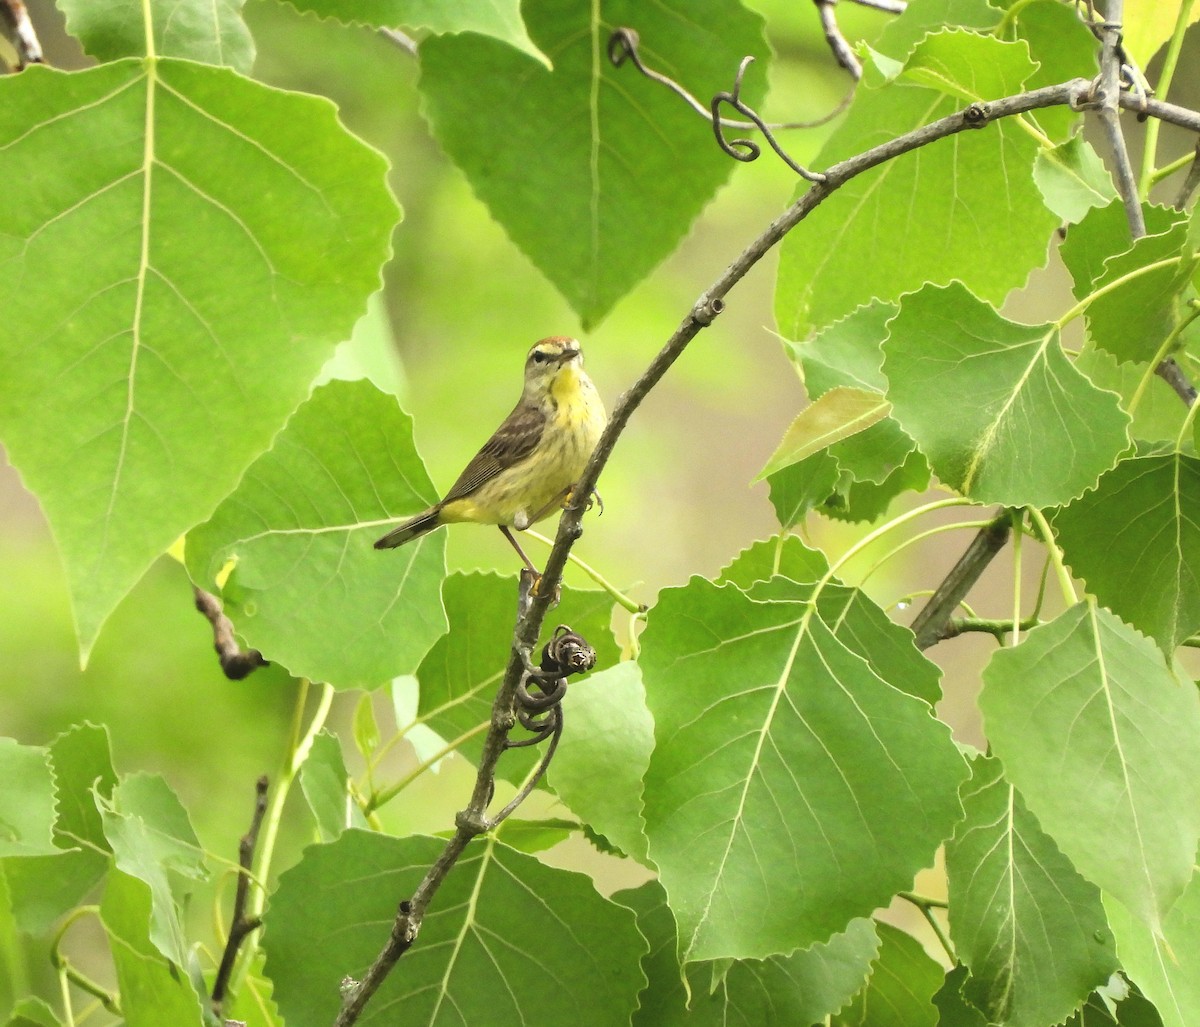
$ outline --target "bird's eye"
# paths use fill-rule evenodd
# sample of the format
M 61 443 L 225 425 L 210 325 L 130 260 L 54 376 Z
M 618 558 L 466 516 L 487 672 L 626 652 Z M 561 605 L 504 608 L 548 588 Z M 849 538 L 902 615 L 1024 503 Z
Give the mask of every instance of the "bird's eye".
M 532 360 L 536 363 L 544 363 L 551 359 L 551 354 L 544 351 L 534 351 L 531 356 Z

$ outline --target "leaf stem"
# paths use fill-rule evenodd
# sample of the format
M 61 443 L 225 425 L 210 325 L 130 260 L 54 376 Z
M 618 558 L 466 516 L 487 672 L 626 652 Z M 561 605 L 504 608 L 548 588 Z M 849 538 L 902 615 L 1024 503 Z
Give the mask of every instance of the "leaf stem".
M 1182 47 L 1185 34 L 1188 27 L 1193 0 L 1181 0 L 1175 24 L 1166 51 L 1163 64 L 1155 91 L 1164 98 L 1168 95 Z M 1150 188 L 1158 180 L 1154 167 L 1157 154 L 1159 123 L 1157 119 L 1149 119 L 1144 134 L 1141 180 L 1139 190 L 1142 200 L 1147 199 Z
M 1062 560 L 1062 554 L 1053 535 L 1052 531 L 1042 511 L 1034 507 L 1027 507 L 1028 514 L 1037 526 L 1041 540 L 1046 547 L 1055 568 L 1064 600 L 1068 607 L 1073 606 L 1079 601 L 1071 577 Z
M 1188 315 L 1181 319 L 1164 340 L 1152 358 L 1127 406 L 1127 411 L 1132 417 L 1141 401 L 1151 379 L 1156 376 L 1160 364 L 1174 350 L 1183 331 L 1200 316 L 1200 304 L 1189 311 Z
M 485 720 L 447 743 L 433 755 L 421 761 L 407 774 L 392 785 L 374 792 L 367 797 L 363 812 L 369 815 L 388 803 L 432 766 L 447 756 L 457 751 L 460 746 L 474 737 L 487 731 L 490 725 Z
M 617 587 L 613 585 L 595 569 L 578 557 L 573 552 L 568 554 L 568 560 L 574 564 L 605 591 L 621 606 L 629 612 L 635 614 L 645 612 L 648 608 L 645 604 L 639 603 L 623 594 Z M 525 534 L 541 542 L 549 548 L 553 547 L 555 541 L 532 529 L 526 529 Z
M 1018 529 L 1013 534 L 1013 602 L 1011 640 L 1011 646 L 1017 646 L 1020 641 L 1021 620 L 1022 552 L 1022 543 L 1023 533 L 1020 529 L 1022 516 L 1019 512 L 1013 511 L 1014 528 Z
M 1166 267 L 1179 264 L 1185 259 L 1179 254 L 1147 264 L 1134 269 L 1107 283 L 1084 297 L 1053 323 L 1052 327 L 1061 330 L 1070 321 L 1084 313 L 1091 304 L 1109 293 L 1140 277 Z
M 946 901 L 929 898 L 912 892 L 900 892 L 897 896 L 916 906 L 928 924 L 951 961 L 958 962 L 954 948 L 947 934 L 932 912 L 934 908 L 948 908 Z

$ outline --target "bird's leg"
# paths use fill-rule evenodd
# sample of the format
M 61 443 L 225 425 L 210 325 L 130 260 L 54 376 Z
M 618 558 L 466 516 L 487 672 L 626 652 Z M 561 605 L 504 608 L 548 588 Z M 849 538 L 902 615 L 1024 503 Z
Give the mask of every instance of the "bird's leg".
M 524 530 L 524 528 L 539 521 L 557 507 L 560 508 L 564 505 L 570 494 L 570 486 L 559 493 L 525 522 L 524 526 L 518 525 L 518 530 Z
M 522 549 L 506 525 L 499 525 L 499 529 L 518 553 L 525 565 L 534 576 L 535 582 L 540 579 L 540 575 L 536 568 Z M 536 582 L 533 590 L 536 592 Z

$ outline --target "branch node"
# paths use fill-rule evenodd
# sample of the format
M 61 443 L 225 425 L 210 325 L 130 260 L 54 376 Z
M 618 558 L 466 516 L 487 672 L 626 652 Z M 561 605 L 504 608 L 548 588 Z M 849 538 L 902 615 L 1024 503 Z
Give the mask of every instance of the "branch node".
M 457 814 L 455 818 L 455 825 L 458 830 L 472 836 L 485 833 L 491 826 L 488 820 L 481 812 L 468 807 Z
M 975 102 L 966 107 L 962 113 L 963 120 L 967 127 L 978 129 L 985 127 L 990 119 L 990 111 L 988 105 L 982 102 Z
M 242 680 L 256 669 L 270 665 L 257 649 L 242 650 L 235 639 L 232 623 L 224 613 L 220 601 L 212 594 L 195 585 L 194 590 L 195 607 L 211 624 L 214 637 L 214 649 L 217 653 L 222 671 L 229 680 Z
M 691 312 L 692 321 L 702 327 L 708 327 L 724 310 L 726 306 L 724 300 L 718 297 L 710 297 L 704 293 L 694 306 Z

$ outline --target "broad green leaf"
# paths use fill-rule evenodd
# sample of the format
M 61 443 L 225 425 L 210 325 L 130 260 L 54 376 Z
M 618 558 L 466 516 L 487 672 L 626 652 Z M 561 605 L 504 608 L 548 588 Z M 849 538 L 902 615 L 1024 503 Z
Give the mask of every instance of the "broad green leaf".
M 1036 70 L 1031 60 L 1027 44 L 1022 40 L 999 48 L 994 37 L 960 29 L 932 33 L 922 40 L 909 56 L 902 74 L 905 79 L 932 88 L 966 103 L 985 101 L 1006 95 L 1016 82 L 1022 82 Z
M 1125 459 L 1101 478 L 1097 486 L 1054 515 L 1054 529 L 1068 564 L 1107 608 L 1155 640 L 1167 654 L 1200 627 L 1200 459 L 1178 453 Z
M 793 420 L 776 450 L 756 479 L 760 480 L 852 436 L 862 432 L 881 421 L 890 412 L 890 403 L 878 393 L 853 388 L 837 387 L 824 394 L 809 405 Z
M 823 588 L 818 598 L 818 612 L 841 643 L 868 662 L 877 675 L 899 690 L 922 699 L 932 707 L 942 698 L 940 686 L 941 669 L 917 649 L 912 631 L 896 623 L 860 589 L 831 582 Z M 752 599 L 808 603 L 813 589 L 807 585 L 776 578 L 756 585 L 748 590 Z
M 385 161 L 342 129 L 329 101 L 269 89 L 229 71 L 182 61 L 122 61 L 70 74 L 39 66 L 0 81 L 0 172 L 7 184 L 5 234 L 0 240 L 0 380 L 0 432 L 12 461 L 42 505 L 62 553 L 84 656 L 110 612 L 150 565 L 181 533 L 209 515 L 298 404 L 335 343 L 348 335 L 378 279 L 398 210 L 384 183 Z
M 698 19 L 689 0 L 668 0 L 650 5 L 634 0 L 601 0 L 589 5 L 566 0 L 546 0 L 523 10 L 531 39 L 553 63 L 553 72 L 504 43 L 473 34 L 429 38 L 421 46 L 423 110 L 437 139 L 514 242 L 563 295 L 587 327 L 594 325 L 676 247 L 698 214 L 735 166 L 713 143 L 711 127 L 671 91 L 640 76 L 632 66 L 613 67 L 606 54 L 608 34 L 618 25 L 637 26 L 646 60 L 702 98 L 731 87 L 738 63 L 747 53 L 766 60 L 768 51 L 759 17 L 734 0 L 712 0 Z M 764 76 L 758 64 L 744 83 L 743 99 L 752 105 L 762 101 Z
M 348 776 L 340 743 L 337 737 L 325 729 L 314 739 L 311 750 L 300 771 L 300 785 L 316 824 L 320 841 L 332 841 L 349 826 L 366 827 L 366 821 L 359 807 L 351 798 L 348 786 Z
M 1145 364 L 1120 363 L 1110 354 L 1087 342 L 1076 358 L 1075 364 L 1097 387 L 1116 392 L 1120 398 L 1122 407 L 1133 415 L 1130 431 L 1135 440 L 1175 442 L 1188 410 L 1170 385 Z M 1136 407 L 1131 410 L 1131 399 L 1141 390 L 1141 397 Z
M 55 785 L 48 752 L 44 747 L 24 746 L 9 738 L 0 738 L 0 811 L 0 856 L 35 856 L 58 852 L 52 840 L 52 831 L 55 820 Z
M 168 961 L 147 932 L 147 924 L 153 922 L 151 890 L 143 880 L 115 871 L 109 878 L 100 910 L 100 917 L 109 937 L 109 945 L 122 1003 L 123 1023 L 128 1027 L 201 1027 L 204 1022 L 200 1003 L 189 977 L 178 965 Z
M 1065 503 L 1093 485 L 1128 445 L 1128 416 L 1119 408 L 1116 395 L 1098 390 L 1074 368 L 1061 349 L 1057 330 L 1051 325 L 1024 325 L 1009 321 L 957 283 L 947 287 L 929 287 L 904 298 L 884 348 L 884 371 L 888 375 L 894 416 L 917 444 L 942 482 L 979 502 L 1045 507 Z
M 995 304 L 1045 261 L 1047 241 L 1057 223 L 1028 175 L 1011 173 L 1011 167 L 1032 166 L 1038 145 L 1017 125 L 1005 119 L 979 132 L 958 133 L 858 176 L 834 192 L 782 243 L 776 295 L 776 321 L 785 335 L 797 340 L 872 300 L 892 301 L 927 282 L 946 283 L 955 278 Z M 821 169 L 962 108 L 960 98 L 903 79 L 873 89 L 860 86 L 853 105 L 814 163 Z M 960 32 L 928 39 L 916 48 L 910 62 L 928 64 L 954 47 L 973 66 L 985 67 L 996 96 L 1017 93 L 1033 70 L 1026 46 Z
M 831 1019 L 831 1027 L 936 1027 L 939 1015 L 933 1004 L 933 998 L 943 983 L 943 970 L 913 937 L 887 923 L 876 923 L 880 944 L 880 952 L 872 964 L 871 977 L 866 987 L 849 1007 Z
M 466 1024 L 576 1024 L 582 1027 L 616 1027 L 627 1024 L 645 980 L 638 966 L 647 945 L 636 930 L 633 912 L 601 897 L 585 875 L 551 868 L 488 837 L 473 842 L 446 877 L 424 919 L 418 939 L 404 957 L 404 966 L 385 980 L 357 1021 L 365 1027 L 411 1023 L 442 1027 Z M 300 863 L 282 875 L 266 917 L 267 971 L 275 985 L 274 997 L 287 1024 L 331 1024 L 341 1004 L 339 985 L 344 975 L 359 980 L 385 942 L 399 901 L 409 896 L 446 845 L 443 840 L 424 837 L 395 838 L 350 829 L 333 843 L 306 848 Z
M 973 761 L 973 777 L 961 790 L 965 814 L 946 850 L 951 936 L 958 957 L 972 974 L 962 990 L 967 999 L 987 1015 L 987 1024 L 1059 1023 L 1080 1006 L 1093 989 L 1103 984 L 1117 968 L 1115 946 L 1105 918 L 1099 890 L 1080 876 L 1026 808 L 1022 798 L 1004 778 L 998 759 L 979 757 Z
M 731 583 L 743 589 L 749 589 L 755 582 L 764 581 L 779 575 L 801 582 L 815 581 L 828 571 L 828 560 L 821 551 L 809 548 L 797 535 L 777 535 L 770 539 L 758 541 L 745 549 L 728 565 L 723 569 L 717 579 L 718 584 Z
M 1165 1027 L 1193 1027 L 1200 1005 L 1200 874 L 1193 872 L 1191 880 L 1179 900 L 1167 915 L 1158 934 L 1119 903 L 1106 898 L 1105 905 L 1123 966 L 1157 1010 Z
M 530 854 L 544 851 L 566 840 L 579 831 L 581 826 L 578 821 L 562 818 L 553 818 L 541 820 L 524 820 L 513 815 L 504 820 L 496 832 L 497 839 L 505 845 L 521 852 Z
M 457 753 L 474 762 L 478 758 L 491 716 L 492 705 L 509 659 L 516 616 L 517 580 L 492 574 L 456 573 L 446 578 L 443 595 L 450 626 L 449 632 L 437 641 L 419 668 L 420 693 L 419 712 L 425 724 L 448 740 L 461 740 Z M 554 622 L 569 625 L 591 644 L 597 653 L 597 670 L 616 664 L 619 654 L 609 626 L 613 603 L 606 592 L 564 588 L 560 605 L 553 611 Z M 540 747 L 512 749 L 501 758 L 496 772 L 504 779 L 517 783 L 541 756 Z M 588 689 L 590 677 L 571 678 L 571 690 Z M 520 727 L 515 727 L 514 741 L 524 733 Z M 534 663 L 540 661 L 540 651 L 534 653 Z
M 1026 3 L 996 5 L 1010 8 L 1005 23 L 1015 22 L 1012 28 L 1016 38 L 1023 40 L 1028 44 L 1033 59 L 1039 66 L 1026 82 L 1026 88 L 1033 89 L 1058 83 L 1076 77 L 1091 79 L 1098 73 L 1099 48 L 1095 39 L 1073 7 L 1054 0 L 1034 0 Z M 1083 114 L 1063 105 L 1035 110 L 1022 117 L 1034 123 L 1056 143 L 1065 142 L 1077 133 L 1083 122 Z M 1002 38 L 1013 38 L 1005 33 Z
M 66 30 L 79 39 L 85 51 L 101 61 L 112 61 L 125 57 L 138 57 L 150 54 L 160 57 L 184 58 L 210 64 L 229 66 L 240 72 L 249 73 L 255 57 L 254 41 L 241 14 L 245 0 L 107 0 L 103 4 L 90 0 L 59 0 L 58 6 L 66 17 Z M 152 46 L 148 46 L 147 31 L 152 36 Z
M 1105 206 L 1116 197 L 1115 189 L 1105 166 L 1093 148 L 1080 134 L 1069 139 L 1053 149 L 1039 151 L 1033 169 L 1034 179 L 1043 196 L 1047 207 L 1066 222 L 1079 222 L 1092 208 Z
M 1160 208 L 1146 208 L 1148 235 L 1130 242 L 1122 204 L 1115 201 L 1095 211 L 1070 232 L 1062 248 L 1063 259 L 1074 279 L 1074 296 L 1088 303 L 1085 312 L 1090 339 L 1099 347 L 1113 354 L 1119 361 L 1149 362 L 1175 324 L 1175 304 L 1197 265 L 1188 243 L 1188 224 L 1185 215 Z
M 879 945 L 873 920 L 858 918 L 827 942 L 783 956 L 723 963 L 687 963 L 682 977 L 677 959 L 675 924 L 660 884 L 652 880 L 637 888 L 617 893 L 613 898 L 638 913 L 638 927 L 651 946 L 641 965 L 650 983 L 639 997 L 639 1008 L 633 1019 L 633 1027 L 760 1027 L 765 1024 L 805 1025 L 824 1021 L 825 1017 L 841 1008 L 862 986 Z
M 879 483 L 869 480 L 842 482 L 820 507 L 819 512 L 831 518 L 852 522 L 875 521 L 883 516 L 897 497 L 909 492 L 920 494 L 930 485 L 930 469 L 925 457 L 914 448 L 900 465 L 896 467 Z
M 644 823 L 641 814 L 642 781 L 654 743 L 653 722 L 648 709 L 639 664 L 627 660 L 593 674 L 577 684 L 572 683 L 562 703 L 565 731 L 549 770 L 550 785 L 570 809 L 621 850 L 641 863 L 648 863 Z
M 46 934 L 57 918 L 81 901 L 108 869 L 107 844 L 92 789 L 107 798 L 116 782 L 106 729 L 88 723 L 73 726 L 53 740 L 48 748 L 57 798 L 53 837 L 58 848 L 53 855 L 15 856 L 4 861 L 14 916 L 23 931 L 35 935 Z
M 987 31 L 995 27 L 999 18 L 999 12 L 984 0 L 911 0 L 899 16 L 888 20 L 874 48 L 900 62 L 907 58 L 916 44 L 929 34 L 950 26 Z
M 520 10 L 520 0 L 493 0 L 464 4 L 440 2 L 436 0 L 356 0 L 352 5 L 340 0 L 285 0 L 297 9 L 346 22 L 386 28 L 408 27 L 427 30 L 436 35 L 451 33 L 471 32 L 492 37 L 521 51 L 549 66 L 549 61 L 529 37 Z
M 757 602 L 738 589 L 693 578 L 687 587 L 664 590 L 643 639 L 641 661 L 657 741 L 645 782 L 645 811 L 651 851 L 679 924 L 683 959 L 760 958 L 826 940 L 850 920 L 884 904 L 926 864 L 961 812 L 955 790 L 966 769 L 945 727 L 933 719 L 928 705 L 890 686 L 834 635 L 828 623 L 805 602 Z M 851 876 L 841 871 L 848 864 L 860 869 Z
M 1082 1008 L 1067 1021 L 1064 1027 L 1163 1027 L 1164 1022 L 1153 1005 L 1137 992 L 1132 992 L 1117 1003 L 1107 1000 L 1098 992 L 1092 994 Z M 1128 991 L 1128 982 L 1124 985 Z
M 247 1027 L 285 1027 L 273 998 L 273 985 L 263 972 L 264 956 L 260 948 L 256 953 L 252 964 L 222 1011 L 226 1024 L 242 1022 Z
M 1200 836 L 1200 699 L 1195 688 L 1174 676 L 1153 644 L 1104 609 L 1084 602 L 1031 632 L 1019 646 L 997 650 L 983 673 L 985 684 L 980 700 L 987 736 L 1005 771 L 1041 825 L 1083 875 L 1126 905 L 1135 917 L 1157 930 L 1190 879 Z
M 294 673 L 341 687 L 377 687 L 399 674 L 411 673 L 447 625 L 438 594 L 444 572 L 444 532 L 434 532 L 399 549 L 379 551 L 372 546 L 398 516 L 416 513 L 435 499 L 433 488 L 412 443 L 411 421 L 392 398 L 365 381 L 334 381 L 320 388 L 294 415 L 268 451 L 252 464 L 235 491 L 217 509 L 208 522 L 188 535 L 188 566 L 193 578 L 209 589 L 228 560 L 237 564 L 220 592 L 228 615 L 247 643 Z
M 20 1000 L 13 1008 L 6 1022 L 5 1027 L 62 1027 L 62 1022 L 54 1011 L 44 1002 L 40 999 L 35 997 L 27 997 Z
M 1142 69 L 1147 69 L 1155 52 L 1171 38 L 1183 6 L 1183 0 L 1127 0 L 1124 6 L 1124 19 L 1122 27 L 1122 44 Z M 1189 3 L 1190 12 L 1186 22 L 1192 24 L 1200 20 L 1200 9 Z
M 188 961 L 189 942 L 186 936 L 179 894 L 186 889 L 176 884 L 180 878 L 201 879 L 208 876 L 202 851 L 183 805 L 161 776 L 139 773 L 126 778 L 114 789 L 111 801 L 97 796 L 105 834 L 114 854 L 117 868 L 148 887 L 149 941 L 175 965 L 184 966 Z M 123 875 L 109 874 L 109 888 L 117 887 L 124 895 L 126 888 L 116 883 Z
M 880 392 L 886 392 L 888 382 L 882 371 L 882 343 L 887 335 L 887 323 L 899 312 L 897 304 L 874 302 L 860 307 L 826 327 L 809 340 L 797 343 L 785 343 L 792 359 L 799 364 L 806 389 L 811 398 L 817 398 L 839 385 Z

